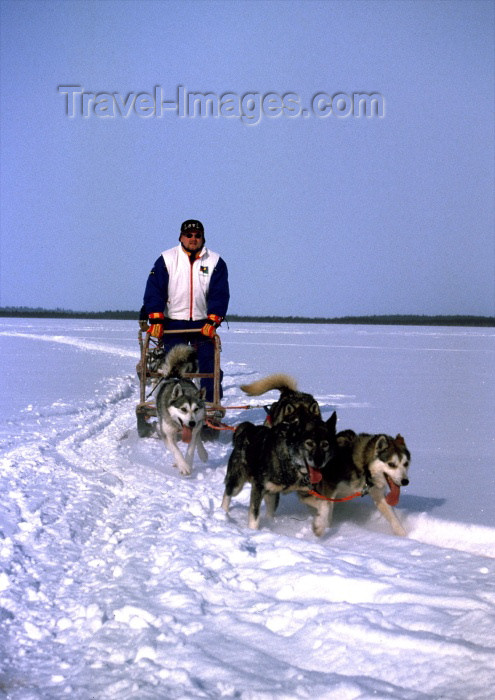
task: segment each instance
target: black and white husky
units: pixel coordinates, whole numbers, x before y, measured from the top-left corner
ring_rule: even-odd
[[[337,449],[330,467],[322,473],[322,481],[313,489],[323,496],[323,499],[310,495],[300,494],[302,501],[318,510],[313,522],[313,530],[317,536],[323,535],[327,526],[331,524],[334,502],[325,499],[345,498],[356,492],[369,493],[379,511],[389,523],[395,535],[403,536],[407,535],[392,507],[398,504],[400,493],[400,487],[408,485],[408,469],[411,458],[403,437],[399,434],[394,438],[385,434],[356,434],[352,429],[336,433]]]
[[[251,483],[251,494],[248,521],[248,526],[252,529],[259,529],[261,502],[265,501],[267,517],[272,517],[276,511],[281,493],[288,493],[292,491],[307,492],[312,486],[320,481],[334,454],[336,415],[334,412],[326,423],[318,417],[314,421],[295,424],[280,422],[271,428],[244,422],[239,425],[234,436],[232,452],[229,459],[225,482],[225,489],[221,507],[228,513],[232,497],[240,493],[246,483]]]
[[[175,459],[175,464],[182,475],[190,475],[192,468],[195,449],[203,462],[207,462],[208,456],[201,439],[201,432],[205,419],[205,389],[199,389],[193,381],[184,377],[185,373],[197,372],[197,364],[196,351],[189,345],[178,345],[171,348],[158,372],[164,376],[158,381],[156,402],[158,431],[165,443],[172,453]],[[184,458],[178,446],[179,439],[189,444]]]

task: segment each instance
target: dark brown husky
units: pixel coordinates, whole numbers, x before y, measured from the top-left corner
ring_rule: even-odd
[[[265,426],[272,427],[282,422],[297,423],[321,417],[319,405],[312,395],[298,391],[296,381],[291,377],[285,374],[274,374],[246,385],[241,385],[240,389],[250,396],[259,396],[271,390],[277,390],[281,392],[278,400],[270,406],[265,422]]]

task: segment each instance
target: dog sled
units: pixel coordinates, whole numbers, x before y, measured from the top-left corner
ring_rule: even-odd
[[[147,437],[155,431],[155,423],[149,419],[158,416],[152,390],[153,383],[162,377],[158,370],[165,356],[162,339],[154,338],[147,331],[147,322],[140,323],[138,336],[140,351],[140,360],[136,368],[140,385],[140,393],[139,402],[136,407],[137,429],[139,437]],[[218,437],[222,418],[225,412],[221,404],[220,395],[221,370],[220,363],[221,342],[219,335],[215,334],[210,341],[214,344],[214,371],[210,373],[188,373],[183,376],[193,379],[209,378],[213,379],[213,402],[206,402],[206,424],[203,429],[205,439],[213,440]],[[181,334],[191,333],[199,336],[200,330],[195,329],[180,330]],[[164,330],[163,338],[168,334],[177,334],[176,330]]]

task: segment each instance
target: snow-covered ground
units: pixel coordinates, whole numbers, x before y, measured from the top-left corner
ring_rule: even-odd
[[[225,406],[252,403],[252,410],[229,410],[225,419],[233,426],[246,419],[262,422],[263,408],[276,394],[247,401],[238,385],[277,370],[292,373],[303,390],[316,394],[325,417],[336,408],[339,427],[371,432],[403,433],[412,454],[409,488],[403,490],[397,510],[409,538],[395,538],[368,498],[337,505],[334,525],[321,540],[311,533],[311,512],[292,495],[283,497],[277,517],[254,532],[247,529],[248,488],[234,500],[229,518],[220,508],[231,433],[223,433],[219,442],[208,444],[209,463],[196,463],[192,477],[181,479],[161,441],[138,438],[135,430],[137,327],[136,322],[27,319],[0,319],[0,349],[2,355],[0,505],[0,695],[10,699],[136,700],[190,698],[294,699],[419,698],[470,700],[493,697],[495,682],[495,405],[495,330],[487,329],[309,325],[233,324],[222,330]]]

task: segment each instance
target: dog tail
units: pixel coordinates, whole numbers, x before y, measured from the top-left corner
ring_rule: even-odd
[[[180,344],[171,348],[165,358],[164,363],[160,369],[160,373],[166,378],[175,377],[182,377],[187,373],[192,373],[197,372],[198,363],[196,350],[191,346],[184,344]]]
[[[293,391],[297,391],[297,383],[293,378],[285,374],[280,373],[276,374],[270,375],[262,379],[255,381],[250,384],[241,385],[241,390],[245,393],[251,396],[258,396],[274,389],[281,391],[288,390]]]

